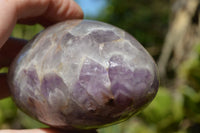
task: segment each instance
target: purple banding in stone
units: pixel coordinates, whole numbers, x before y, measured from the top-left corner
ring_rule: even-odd
[[[152,101],[156,94],[159,84],[157,71],[155,63],[147,52],[137,40],[124,31],[110,25],[95,21],[81,20],[71,20],[46,29],[34,39],[30,41],[15,60],[9,70],[8,81],[14,99],[17,105],[26,113],[40,121],[52,127],[66,129],[72,128],[88,129],[102,127],[122,121],[129,118]]]
[[[40,84],[40,81],[38,77],[37,71],[33,68],[27,68],[29,69],[24,69],[21,71],[21,75],[25,76],[24,77],[24,81],[20,81],[24,83],[22,85],[24,86],[19,86],[20,88],[28,94],[34,97],[34,91],[38,89]]]
[[[129,67],[124,60],[122,56],[118,55],[115,55],[111,57],[109,63],[110,65],[108,70],[109,76],[111,83],[111,88],[112,92],[114,95],[117,102],[116,104],[122,105],[125,106],[125,105],[130,106],[133,101],[137,101],[141,98],[143,98],[143,97],[146,92],[146,90],[150,88],[151,86],[152,76],[148,69],[140,68],[141,69],[136,68],[136,69],[132,71]]]
[[[24,71],[25,75],[26,73],[27,79],[26,77],[27,82],[26,80],[27,84],[27,85],[31,85],[29,86],[33,88],[31,89],[37,89],[35,87],[40,84],[40,83],[36,70],[32,68],[25,70]]]
[[[97,103],[96,102],[92,97],[92,96],[88,94],[87,90],[81,86],[79,82],[77,82],[74,87],[72,94],[72,96],[75,102],[81,107],[87,110],[91,111],[95,111],[97,107]]]
[[[41,90],[43,95],[47,98],[49,97],[50,92],[54,92],[55,90],[56,89],[57,89],[62,92],[63,91],[69,90],[68,89],[66,85],[62,79],[61,77],[54,73],[47,73],[49,74],[45,74],[42,81],[41,86]]]
[[[120,39],[120,37],[116,35],[113,31],[109,30],[104,30],[106,31],[102,30],[94,30],[96,31],[92,31],[89,35],[90,37],[94,39],[97,43],[102,43],[109,42]]]
[[[79,92],[86,92],[84,93],[91,96],[88,97],[92,97],[99,105],[103,105],[107,102],[113,97],[110,90],[109,91],[108,87],[110,84],[107,71],[103,66],[91,59],[87,58],[84,61],[81,69],[79,78],[78,83],[77,82],[75,87],[76,89],[78,85],[79,86]],[[80,90],[81,89],[86,89],[84,90]],[[84,97],[86,97],[85,95]]]
[[[61,40],[61,44],[68,44],[66,43],[70,40],[74,40],[75,38],[75,36],[68,32],[69,33],[64,34]]]

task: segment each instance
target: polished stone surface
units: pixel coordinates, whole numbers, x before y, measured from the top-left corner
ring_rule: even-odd
[[[39,34],[25,46],[12,65],[9,74],[9,83],[14,100],[19,107],[25,112],[31,116],[46,124],[56,127],[68,129],[73,127],[86,129],[102,127],[125,120],[142,109],[152,101],[157,92],[159,84],[157,70],[156,66],[152,58],[137,40],[124,31],[115,27],[101,22],[86,20],[68,20],[68,21],[60,23],[48,28]]]

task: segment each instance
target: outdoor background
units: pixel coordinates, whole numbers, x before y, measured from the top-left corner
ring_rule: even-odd
[[[134,36],[149,52],[153,57],[158,65],[160,73],[160,88],[156,97],[150,105],[140,113],[127,121],[120,124],[104,128],[98,130],[99,133],[200,133],[200,28],[199,24],[200,12],[200,0],[118,0],[76,0],[80,5],[82,7],[85,14],[85,19],[91,19],[98,20],[112,24],[125,30]],[[0,129],[17,128],[17,129],[26,128],[33,128],[48,127],[32,119],[17,109],[11,98],[0,100]],[[12,36],[26,39],[30,39],[43,28],[39,25],[31,26],[17,25],[13,31]],[[5,72],[8,68],[2,68],[0,72]]]

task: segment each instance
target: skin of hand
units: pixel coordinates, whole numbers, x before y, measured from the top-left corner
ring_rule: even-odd
[[[28,41],[14,38],[9,38],[10,35],[16,23],[26,24],[30,24],[30,25],[38,23],[45,27],[49,26],[55,23],[69,19],[83,19],[83,13],[81,9],[77,3],[72,0],[0,0],[0,68],[7,66],[8,68],[12,61],[18,53],[27,42]],[[69,133],[96,133],[96,130],[86,131],[59,131],[52,128],[46,129],[37,129],[15,130],[9,130],[11,129],[4,130],[0,130],[0,133],[64,133],[62,132]],[[8,85],[6,80],[6,74],[0,74],[0,99],[10,96]]]

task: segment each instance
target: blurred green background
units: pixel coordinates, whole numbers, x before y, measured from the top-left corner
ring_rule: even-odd
[[[98,20],[112,24],[125,30],[134,36],[150,53],[158,64],[161,79],[160,88],[157,95],[151,104],[137,115],[131,118],[127,121],[116,125],[104,128],[98,130],[99,133],[200,133],[200,38],[200,28],[199,23],[200,13],[200,4],[199,0],[153,0],[149,1],[145,0],[86,0],[76,0],[84,10],[86,19],[91,19]],[[17,109],[11,98],[7,98],[0,101],[0,129],[4,129],[13,128],[17,129],[28,128],[35,128],[48,127],[32,119]],[[43,29],[40,25],[29,26],[25,25],[17,25],[13,31],[12,36],[29,40],[37,33]],[[5,68],[0,70],[0,72],[4,72],[8,70]],[[191,13],[187,13],[188,10]]]

